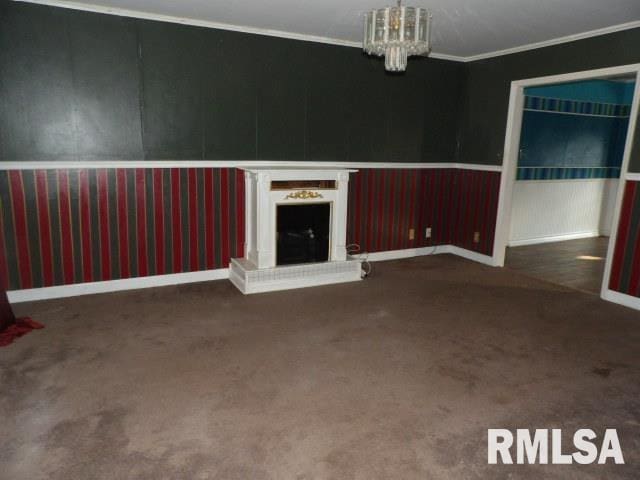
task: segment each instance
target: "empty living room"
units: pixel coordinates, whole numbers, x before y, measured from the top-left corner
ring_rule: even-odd
[[[325,0],[317,2],[232,0],[0,0],[0,478],[10,480],[213,479],[217,480],[640,479],[640,2],[636,0],[493,0]]]

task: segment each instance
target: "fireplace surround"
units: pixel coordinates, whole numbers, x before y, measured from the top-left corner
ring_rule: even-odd
[[[245,294],[361,280],[361,261],[347,258],[346,242],[347,206],[349,173],[357,171],[345,169],[298,168],[246,168],[245,173],[245,258],[232,258],[230,265],[230,281]]]

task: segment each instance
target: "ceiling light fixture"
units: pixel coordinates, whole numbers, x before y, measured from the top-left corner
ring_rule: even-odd
[[[397,72],[406,70],[408,56],[417,55],[428,55],[431,50],[430,40],[431,22],[432,17],[429,11],[423,8],[402,6],[399,0],[397,6],[375,9],[367,13],[365,17],[363,49],[367,54],[381,56],[385,56],[385,70]]]

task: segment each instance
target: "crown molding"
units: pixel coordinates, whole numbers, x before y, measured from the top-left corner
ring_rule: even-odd
[[[328,37],[310,35],[285,31],[252,27],[166,15],[149,13],[141,11],[95,5],[79,2],[60,0],[12,0],[19,2],[36,4],[120,16],[209,28],[253,34],[348,47],[361,48],[362,42],[351,41]],[[491,52],[468,56],[460,56],[435,52],[431,52],[427,57],[443,60],[467,63],[546,47],[640,27],[640,20],[626,23],[543,41]]]
[[[486,53],[463,57],[465,62],[470,62],[492,58],[542,48],[561,44],[608,34],[640,27],[640,20],[625,23],[602,28],[543,41],[532,43],[510,48]]]

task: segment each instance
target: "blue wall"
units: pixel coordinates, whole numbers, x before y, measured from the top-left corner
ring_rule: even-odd
[[[525,103],[518,169],[518,180],[543,179],[590,178],[618,178],[622,159],[634,84],[601,80],[597,80],[525,89]]]

